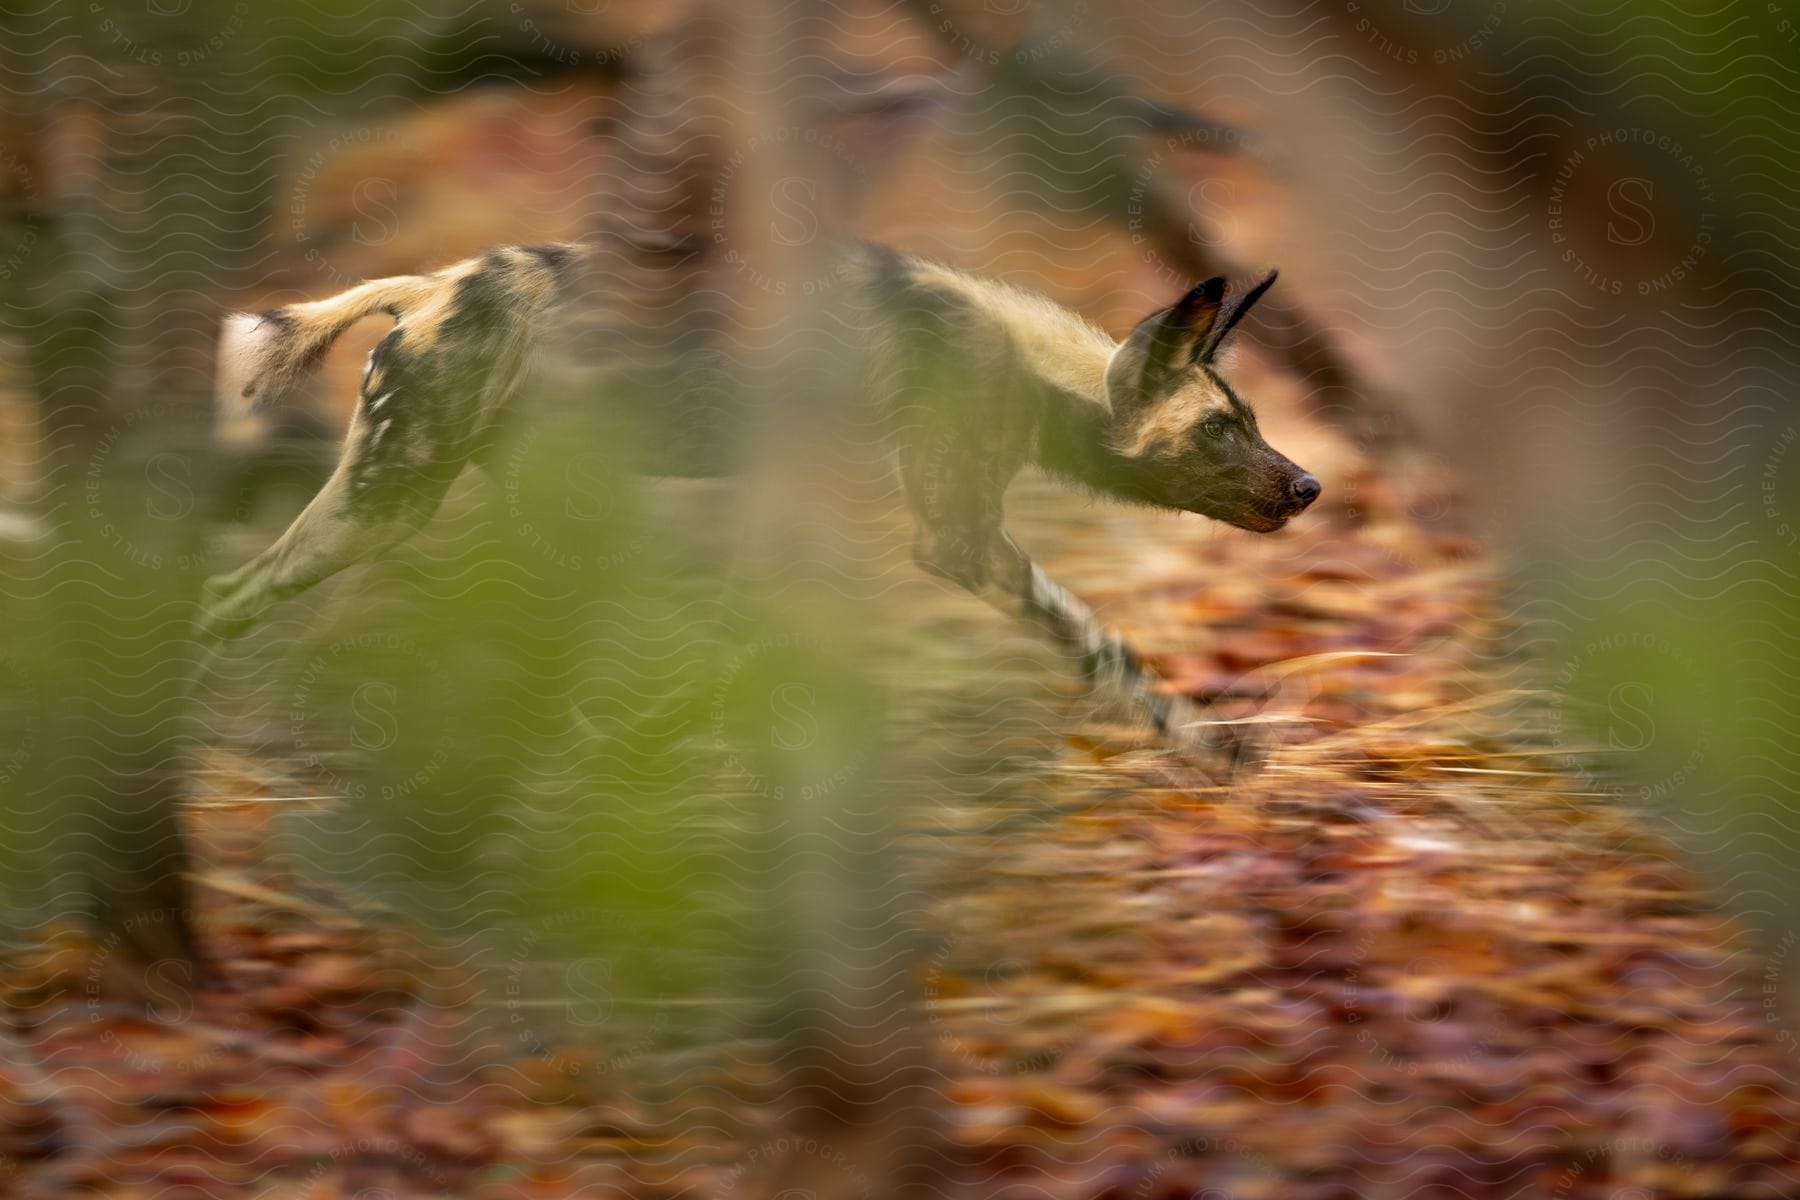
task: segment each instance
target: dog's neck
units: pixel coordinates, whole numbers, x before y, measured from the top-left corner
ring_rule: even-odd
[[[1092,352],[1095,361],[1084,371],[1052,379],[1039,376],[1040,411],[1037,435],[1037,462],[1046,471],[1099,492],[1128,502],[1156,504],[1143,465],[1114,448],[1114,415],[1106,394],[1105,371],[1110,355],[1097,346]],[[1076,381],[1085,386],[1068,386]]]
[[[918,259],[911,267],[918,278],[968,301],[972,317],[992,322],[1011,345],[1011,369],[1024,374],[998,389],[1033,407],[1037,425],[1037,462],[1047,470],[1070,481],[1127,501],[1150,502],[1141,465],[1117,453],[1110,435],[1113,414],[1108,396],[1107,372],[1119,347],[1115,339],[1048,296]]]

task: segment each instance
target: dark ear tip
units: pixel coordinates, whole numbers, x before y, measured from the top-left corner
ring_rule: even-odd
[[[1224,276],[1215,276],[1194,287],[1180,299],[1174,307],[1175,312],[1184,320],[1203,309],[1220,306],[1229,284]]]

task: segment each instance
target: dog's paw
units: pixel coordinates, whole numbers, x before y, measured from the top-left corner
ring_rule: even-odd
[[[912,554],[915,564],[928,573],[947,580],[970,592],[977,592],[986,586],[992,574],[984,543],[978,546],[971,542],[947,536],[939,536],[915,543]]]

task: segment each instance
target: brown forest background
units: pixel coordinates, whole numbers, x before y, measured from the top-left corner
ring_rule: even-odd
[[[1242,367],[1279,443],[1326,482],[1314,529],[1268,545],[1139,514],[1077,506],[1032,483],[1018,506],[1026,540],[1132,635],[1178,688],[1288,721],[1290,784],[1230,798],[1170,789],[1133,737],[1082,709],[1044,784],[1061,803],[1114,791],[1151,802],[1056,819],[1048,836],[976,838],[945,866],[922,981],[963,1187],[1082,1194],[1500,1194],[1782,1195],[1791,1177],[1793,1098],[1782,1080],[1791,979],[1793,559],[1791,165],[1780,160],[1797,73],[1792,24],[1757,3],[1698,17],[1658,4],[1599,10],[1544,4],[891,4],[832,4],[826,52],[791,64],[824,100],[820,189],[767,202],[781,236],[864,235],[1037,287],[1117,333],[1200,275],[1281,266],[1280,303],[1261,320]],[[212,1193],[275,1179],[297,1196],[383,1185],[425,1194],[715,1193],[740,1188],[767,1119],[768,1061],[706,1059],[704,1085],[611,1028],[580,1072],[539,1043],[474,1082],[439,1053],[473,1035],[372,925],[333,926],[280,859],[280,824],[243,799],[271,790],[265,763],[228,749],[208,763],[189,813],[200,898],[168,897],[243,979],[266,973],[253,1005],[206,1011],[178,1037],[94,1006],[91,978],[122,944],[180,957],[179,935],[133,920],[145,878],[168,886],[170,796],[193,789],[166,743],[176,681],[145,684],[130,648],[204,572],[255,546],[296,497],[263,497],[251,528],[192,519],[224,466],[208,438],[211,350],[221,312],[323,295],[362,278],[435,266],[496,243],[579,238],[603,226],[629,164],[621,125],[640,116],[644,66],[691,13],[655,3],[250,7],[201,0],[170,13],[118,5],[8,13],[0,155],[7,304],[4,517],[14,605],[70,594],[86,577],[42,551],[43,520],[94,547],[132,601],[48,620],[49,669],[18,660],[16,908],[34,921],[72,873],[97,878],[102,941],[36,939],[10,994],[25,1044],[59,1029],[99,1087],[19,1064],[10,1076],[9,1158],[23,1187],[150,1189],[172,1169],[124,1137],[175,1077],[204,1079],[200,1136],[152,1127],[215,1172]],[[703,241],[755,148],[730,127],[742,102],[701,69],[689,101],[721,131],[688,218]],[[314,398],[287,418],[301,480],[342,425],[374,327],[337,346]],[[92,465],[149,428],[160,481],[123,557]],[[212,1037],[247,1021],[304,1028],[303,1066]],[[931,592],[909,618],[993,640],[1001,625]],[[213,709],[247,726],[269,700],[241,673]],[[1284,688],[1284,664],[1379,647],[1405,662],[1333,661]],[[774,5],[725,18],[744,43],[795,12]],[[390,1140],[375,1166],[332,1150],[364,1126]],[[867,1180],[832,1159],[808,1186],[855,1195]],[[615,1059],[679,1082],[659,1093],[624,1086]],[[849,1117],[824,1139],[874,1163]],[[333,631],[363,593],[353,581],[327,614]],[[1012,915],[1044,906],[1043,927],[1022,941]],[[749,268],[724,275],[753,307],[759,280]],[[83,739],[105,711],[105,768]],[[1018,644],[980,662],[1006,680]],[[1696,858],[1713,899],[1672,859]]]

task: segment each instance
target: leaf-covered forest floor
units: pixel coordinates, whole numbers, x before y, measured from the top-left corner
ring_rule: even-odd
[[[1167,677],[1252,738],[1252,766],[1210,784],[1077,697],[1052,756],[1021,766],[1042,804],[998,825],[991,811],[963,808],[971,836],[944,838],[918,991],[948,1140],[965,1195],[989,1197],[1770,1197],[1800,1194],[1800,1100],[1787,1037],[1768,1017],[1748,949],[1675,851],[1544,736],[1546,705],[1508,649],[1497,565],[1479,544],[1430,520],[1441,484],[1427,472],[1378,472],[1289,406],[1264,424],[1326,479],[1331,496],[1286,534],[1263,540],[1180,519],[1096,506],[1029,484],[1020,534],[1061,579],[1102,609]],[[71,929],[46,930],[4,975],[5,1058],[0,1061],[0,1191],[10,1195],[344,1197],[751,1196],[760,1139],[754,1049],[683,1067],[610,1040],[604,1021],[570,1044],[525,1046],[484,1036],[467,986],[422,958],[406,926],[323,901],[278,852],[280,808],[255,764],[222,753],[189,817],[200,850],[195,889],[203,935],[231,987],[148,1017],[102,999],[109,948]],[[993,637],[997,624],[949,595],[946,637]]]

